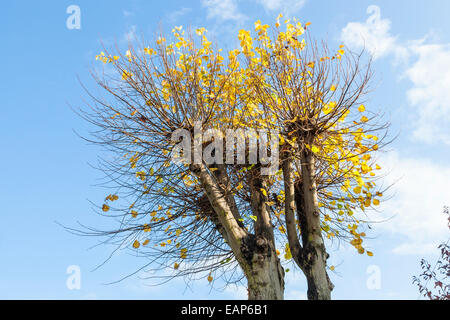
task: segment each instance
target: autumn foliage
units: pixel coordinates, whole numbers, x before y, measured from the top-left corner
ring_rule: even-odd
[[[104,215],[117,221],[117,230],[90,230],[86,233],[107,236],[112,244],[129,247],[138,254],[149,258],[148,267],[153,270],[170,270],[169,278],[178,276],[204,278],[211,282],[221,276],[228,284],[246,278],[251,298],[282,298],[282,294],[260,292],[261,281],[267,281],[262,268],[276,274],[278,291],[284,288],[284,265],[293,264],[304,272],[308,280],[308,297],[312,299],[328,299],[333,286],[326,272],[335,268],[326,264],[328,256],[323,239],[346,241],[361,254],[374,255],[364,247],[369,218],[366,211],[379,205],[384,191],[379,179],[376,155],[385,143],[386,126],[377,114],[368,111],[364,105],[364,99],[369,90],[370,62],[363,64],[360,54],[346,53],[343,45],[331,51],[324,43],[317,43],[308,36],[309,23],[303,24],[295,19],[280,22],[280,15],[273,27],[256,21],[253,31],[240,30],[238,34],[239,47],[226,53],[208,38],[204,27],[191,32],[179,27],[173,29],[170,36],[160,34],[152,44],[142,41],[122,53],[118,49],[109,52],[106,48],[95,58],[105,64],[104,72],[92,72],[93,77],[106,94],[103,98],[91,96],[94,102],[80,114],[98,128],[91,140],[104,146],[115,157],[99,164],[115,189],[100,206]],[[194,134],[194,123],[201,123],[202,131],[214,130],[224,136],[227,129],[277,132],[278,145],[266,145],[269,154],[279,153],[280,166],[274,175],[260,174],[266,163],[227,163],[215,153],[217,161],[213,163],[192,164],[173,162],[175,143],[171,138],[174,131],[183,128]],[[204,141],[204,147],[218,140]],[[245,160],[250,156],[246,148]]]

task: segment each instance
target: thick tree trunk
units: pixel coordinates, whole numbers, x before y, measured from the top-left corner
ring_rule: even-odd
[[[326,261],[328,257],[322,236],[322,232],[320,222],[320,214],[318,204],[317,188],[314,176],[315,170],[315,163],[313,155],[309,151],[305,151],[302,156],[301,162],[302,170],[302,181],[301,185],[298,189],[299,196],[297,205],[302,234],[303,247],[301,261],[302,265],[302,269],[307,279],[308,287],[307,297],[311,300],[327,300],[331,299],[331,292],[334,287],[329,278],[326,269],[327,265]]]
[[[268,200],[261,190],[266,188],[264,177],[259,176],[259,167],[252,176],[249,181],[251,188],[251,205],[252,211],[256,218],[254,226],[255,234],[247,237],[243,242],[241,248],[244,256],[249,265],[249,269],[246,273],[248,285],[249,300],[282,300],[284,296],[284,272],[279,259],[276,253],[275,245],[275,241],[271,219],[266,204]]]
[[[266,199],[259,195],[252,199],[252,208],[257,212],[253,213],[258,217],[255,228],[257,235],[250,234],[239,222],[238,217],[238,212],[233,213],[233,209],[234,201],[230,205],[230,201],[224,193],[224,190],[219,185],[208,173],[203,165],[191,165],[191,170],[196,174],[203,186],[207,197],[211,206],[216,214],[212,219],[218,229],[232,250],[247,279],[249,296],[249,300],[279,300],[283,299],[284,289],[284,272],[279,259],[276,253],[272,228],[269,217],[264,204]]]
[[[284,271],[274,249],[270,243],[263,238],[257,239],[253,236],[250,236],[243,242],[242,251],[248,263],[248,267],[244,268],[244,272],[248,282],[248,300],[284,300]]]
[[[326,251],[325,255],[320,252],[325,252],[319,247],[313,247],[313,245],[310,249],[311,255],[308,266],[304,270],[307,281],[308,287],[307,296],[309,300],[331,300],[331,293],[333,286],[327,274],[326,269]]]

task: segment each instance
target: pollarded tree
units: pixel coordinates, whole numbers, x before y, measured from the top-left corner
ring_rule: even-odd
[[[186,34],[180,26],[173,29],[171,43],[161,35],[152,48],[143,44],[129,48],[125,54],[105,51],[96,57],[113,70],[103,74],[92,73],[97,82],[107,93],[106,99],[92,96],[93,104],[81,114],[100,129],[93,133],[95,140],[116,155],[114,159],[102,162],[101,167],[118,190],[107,196],[102,208],[105,216],[115,217],[119,227],[111,231],[89,230],[89,234],[110,235],[109,241],[118,245],[128,245],[150,259],[148,267],[155,270],[172,270],[170,276],[202,277],[206,271],[208,282],[221,276],[228,283],[246,278],[250,299],[283,299],[284,271],[280,249],[284,250],[284,263],[294,262],[308,278],[308,299],[330,299],[333,286],[327,273],[327,254],[323,237],[348,241],[361,253],[365,252],[363,245],[366,209],[379,203],[382,193],[376,185],[374,155],[381,144],[375,132],[385,133],[386,126],[378,124],[376,115],[367,116],[362,104],[370,75],[370,65],[363,67],[358,56],[351,54],[346,58],[342,47],[331,56],[325,45],[318,45],[304,37],[305,28],[299,22],[286,20],[283,32],[278,21],[269,36],[269,26],[256,22],[254,35],[244,29],[239,32],[240,47],[225,55],[207,39],[205,29],[196,29],[196,35]]]

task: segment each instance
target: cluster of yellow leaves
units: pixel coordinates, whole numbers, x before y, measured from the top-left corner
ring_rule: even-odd
[[[132,73],[125,70],[124,70],[122,74],[122,80],[126,80],[134,75]]]
[[[115,201],[119,199],[118,195],[113,194],[115,195],[109,194],[111,195],[108,195],[105,199],[105,201]],[[102,205],[102,211],[105,212],[109,211],[110,209],[109,205],[105,203],[105,204]]]
[[[212,106],[212,125],[230,124],[236,128],[269,128],[279,126],[277,118],[281,108],[292,108],[289,104],[274,92],[269,98],[273,101],[264,110],[261,106],[264,102],[255,98],[252,91],[256,83],[263,87],[268,87],[266,69],[272,61],[273,56],[277,61],[286,65],[286,74],[279,78],[283,90],[290,96],[294,96],[294,91],[290,84],[296,63],[307,67],[302,74],[305,86],[301,91],[298,108],[298,116],[283,124],[293,123],[304,119],[308,109],[302,105],[316,104],[321,105],[321,111],[316,118],[326,116],[334,112],[337,106],[337,101],[322,102],[323,93],[317,91],[312,85],[315,71],[321,63],[330,60],[339,60],[346,53],[341,45],[333,57],[323,57],[315,61],[302,61],[300,57],[294,54],[295,50],[303,50],[307,45],[303,35],[310,22],[304,25],[295,19],[284,20],[285,29],[281,30],[280,14],[275,25],[277,35],[273,40],[268,31],[270,27],[259,20],[254,23],[254,33],[248,30],[238,31],[239,49],[229,51],[227,55],[223,55],[221,50],[215,50],[206,35],[208,30],[199,27],[195,32],[200,42],[199,48],[191,37],[186,37],[182,27],[175,27],[172,31],[174,42],[170,43],[163,37],[157,38],[155,48],[145,46],[143,53],[149,60],[160,54],[170,55],[176,61],[174,67],[167,71],[148,75],[163,79],[154,94],[162,98],[162,108],[167,112],[178,113],[174,102],[176,94],[187,90],[188,84],[194,81],[199,84],[196,98],[205,106]],[[326,190],[320,194],[319,206],[325,211],[322,228],[329,238],[339,235],[338,231],[332,229],[331,222],[344,222],[345,218],[352,217],[355,209],[359,208],[364,211],[367,207],[379,205],[382,194],[375,190],[373,178],[380,167],[371,163],[370,152],[378,149],[376,136],[367,134],[360,128],[349,128],[343,125],[352,110],[340,114],[339,120],[329,129],[333,133],[319,137],[320,143],[305,146],[321,159],[326,159],[328,164],[318,176],[325,182],[332,177],[342,177],[341,194],[335,194]],[[150,174],[143,170],[135,172],[137,179],[150,184],[147,180],[151,177],[159,184],[163,184],[165,178],[155,173],[152,167]],[[186,187],[195,187],[200,182],[189,174],[179,176]],[[169,208],[166,212],[166,216],[156,216],[163,208],[159,208],[150,214],[153,221],[162,221],[173,218]],[[360,253],[363,249],[361,235],[353,228],[349,231],[355,236],[354,243]],[[280,145],[287,143],[294,146],[297,138],[282,134],[280,138]],[[105,63],[116,61],[119,57],[107,57],[103,52],[95,58]],[[129,159],[131,168],[136,168],[140,157],[137,152]],[[235,108],[233,114],[227,112],[237,104],[237,95],[241,98],[240,102],[246,108]],[[126,81],[134,74],[123,69],[121,78]],[[339,89],[339,83],[329,84],[329,91],[333,93]],[[162,186],[161,190],[167,194],[174,192],[173,187]],[[135,61],[129,49],[125,55],[128,61]],[[285,249],[285,259],[292,258],[288,245]],[[280,191],[277,195],[277,200],[282,203],[285,195]],[[186,258],[187,249],[181,249],[180,256],[182,260]],[[369,118],[363,114],[360,119],[361,124],[368,122]],[[177,81],[176,88],[168,79],[173,76]],[[261,189],[262,194],[266,197],[270,189]],[[357,110],[361,113],[365,112],[365,106],[361,105]],[[236,191],[242,190],[243,186],[241,182],[236,187]],[[147,100],[147,105],[152,108],[153,100]],[[137,211],[131,210],[132,217],[137,217]],[[286,233],[284,227],[280,225],[279,232]],[[240,58],[246,61],[244,68],[240,63]],[[105,204],[102,211],[108,211],[109,207]],[[131,117],[138,111],[131,109]],[[181,230],[177,229],[176,236],[181,235]],[[144,193],[149,192],[146,183]],[[282,181],[282,175],[275,178]],[[178,269],[179,264],[175,264],[174,268]],[[172,242],[163,242],[164,246]],[[278,217],[283,211],[276,213]],[[337,213],[333,217],[330,212]],[[165,156],[170,151],[165,150]]]
[[[349,225],[348,228],[350,231],[350,232],[354,237],[354,239],[350,241],[350,244],[356,248],[359,254],[364,254],[364,252],[366,252],[368,256],[373,256],[373,253],[370,251],[365,250],[362,245],[363,241],[363,237],[367,236],[366,235],[364,232],[358,233],[356,232],[357,226],[356,224],[352,224],[354,225]]]
[[[118,60],[119,58],[119,56],[110,56],[112,55],[106,56],[104,52],[102,52],[98,55],[96,55],[95,59],[101,61],[105,64],[107,63],[111,63]]]
[[[111,194],[107,196],[106,199],[107,200],[111,201],[115,201],[118,200],[118,195],[114,195],[116,194],[112,195]]]

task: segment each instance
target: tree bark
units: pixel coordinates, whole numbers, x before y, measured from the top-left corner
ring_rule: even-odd
[[[233,213],[233,205],[224,193],[224,190],[218,184],[209,174],[204,165],[191,165],[191,170],[199,179],[205,191],[207,197],[216,215],[213,221],[216,225],[233,252],[248,281],[248,298],[251,300],[282,300],[284,293],[284,271],[276,252],[272,227],[267,219],[268,214],[265,210],[265,198],[259,195],[253,199],[252,207],[259,212],[255,213],[259,221],[256,235],[249,233],[239,222],[236,218],[237,212]]]
[[[279,259],[272,244],[264,238],[258,238],[253,235],[251,235],[243,241],[242,250],[244,256],[248,263],[248,267],[243,269],[248,282],[248,300],[284,300],[284,272]]]
[[[318,201],[317,188],[315,178],[315,160],[313,155],[309,150],[305,150],[302,155],[301,160],[302,183],[297,188],[296,198],[297,210],[301,227],[303,247],[302,253],[300,258],[303,271],[307,279],[308,287],[307,295],[309,300],[327,300],[331,299],[331,292],[334,287],[329,278],[326,270],[328,254],[327,254],[322,236],[320,220],[320,213],[318,205]]]
[[[247,237],[243,243],[242,251],[250,267],[247,273],[249,300],[282,300],[284,297],[284,272],[279,259],[276,253],[275,242],[273,227],[266,203],[268,201],[267,196],[261,190],[266,188],[264,177],[259,174],[259,166],[250,173],[249,183],[251,190],[251,205],[252,211],[256,218],[254,226],[255,234]]]

